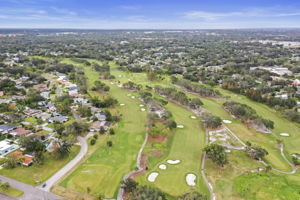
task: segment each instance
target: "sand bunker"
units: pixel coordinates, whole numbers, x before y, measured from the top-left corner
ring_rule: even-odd
[[[186,179],[187,184],[190,186],[195,186],[196,185],[195,181],[196,179],[196,175],[192,174],[187,174]]]
[[[142,108],[141,107],[141,111],[145,112],[144,111],[147,109]]]
[[[127,94],[127,96],[133,96],[131,94]]]
[[[286,137],[291,136],[287,133],[280,133],[280,135]]]
[[[170,164],[176,164],[180,163],[180,160],[167,160],[167,163]]]
[[[150,182],[154,182],[159,174],[160,173],[154,172],[152,172],[148,177],[148,181]]]
[[[196,119],[196,116],[191,116],[191,119]]]
[[[233,122],[229,120],[223,120],[223,122],[227,124],[231,124]]]
[[[166,170],[167,168],[168,167],[164,164],[160,164],[162,165],[159,165],[159,169]]]
[[[124,106],[126,104],[121,103],[120,106]]]
[[[177,125],[177,128],[184,128],[184,126],[182,125]]]
[[[141,107],[144,107],[144,105],[142,104],[138,105]]]
[[[131,96],[132,99],[135,99],[135,96]]]

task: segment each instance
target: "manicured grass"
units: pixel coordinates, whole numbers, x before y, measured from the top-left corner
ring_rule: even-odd
[[[146,112],[141,112],[139,105],[140,103],[138,99],[132,99],[127,96],[128,92],[114,85],[110,85],[110,95],[118,99],[119,103],[123,103],[126,105],[118,107],[118,111],[122,114],[122,121],[116,125],[115,130],[116,134],[113,136],[101,136],[97,142],[97,148],[93,154],[84,162],[68,177],[61,183],[61,186],[74,190],[85,193],[87,192],[87,186],[91,190],[90,195],[99,196],[99,194],[103,194],[107,198],[111,198],[116,197],[120,182],[125,174],[129,172],[135,168],[136,158],[138,152],[144,140],[146,128]],[[89,88],[91,87],[94,81],[98,79],[98,74],[93,71],[91,67],[85,67],[85,73],[88,79]],[[111,148],[107,147],[106,142],[110,140],[114,143]],[[97,95],[99,93],[93,93],[93,95]]]
[[[65,165],[76,156],[79,151],[79,146],[74,146],[70,154],[67,158],[60,160],[53,159],[50,155],[46,154],[44,164],[42,165],[38,165],[34,164],[31,166],[27,167],[19,166],[13,169],[5,169],[5,168],[0,170],[0,175],[1,175],[23,182],[32,185],[39,185],[35,182],[39,180],[39,184],[40,184],[45,181],[49,178]]]
[[[177,124],[184,125],[184,129],[176,129],[171,143],[169,146],[169,151],[167,155],[160,158],[151,157],[149,158],[155,159],[155,166],[152,167],[152,163],[149,170],[146,174],[136,179],[142,184],[152,185],[173,196],[178,196],[193,189],[205,194],[207,194],[207,188],[202,179],[201,174],[201,161],[203,153],[202,149],[204,148],[205,142],[205,131],[200,125],[199,120],[191,119],[190,117],[193,113],[179,106],[169,102],[166,108],[171,111]],[[196,185],[195,187],[188,186],[185,179],[188,173],[192,173],[197,176]],[[147,179],[149,174],[154,171],[159,172],[159,174],[154,183],[149,183]],[[170,160],[180,160],[181,162],[175,165],[170,165],[165,161]],[[167,170],[161,170],[157,167],[161,164],[167,164]],[[149,156],[152,148],[148,146],[146,152]]]
[[[12,187],[8,188],[10,189],[4,190],[1,188],[0,189],[0,193],[1,193],[14,197],[19,197],[23,195],[24,193],[24,192],[19,190]]]
[[[284,142],[285,146],[287,152],[292,153],[296,153],[296,152],[300,153],[300,125],[295,123],[291,122],[285,118],[278,112],[267,106],[263,104],[255,102],[242,95],[237,95],[231,92],[221,89],[219,89],[224,96],[230,96],[230,100],[231,99],[240,103],[242,103],[246,104],[254,109],[255,109],[258,114],[259,115],[274,122],[275,127],[272,131],[279,136]],[[279,134],[282,133],[289,133],[291,137],[281,137]]]

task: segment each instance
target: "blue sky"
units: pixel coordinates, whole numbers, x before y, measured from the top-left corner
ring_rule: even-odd
[[[114,0],[16,0],[0,0],[0,28],[71,28],[94,29],[198,29],[231,28],[300,28],[300,0],[194,0]]]

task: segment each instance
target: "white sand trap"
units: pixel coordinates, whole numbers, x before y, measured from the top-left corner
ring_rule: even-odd
[[[114,85],[113,81],[112,83],[111,81],[110,84]]]
[[[286,137],[291,136],[287,133],[280,133],[280,135]]]
[[[180,160],[167,160],[167,163],[170,164],[176,164],[180,163]]]
[[[154,172],[152,172],[148,177],[148,181],[150,182],[154,182],[159,174],[160,173]]]
[[[166,170],[167,168],[168,167],[164,164],[160,164],[159,167],[159,169]]]
[[[187,184],[190,186],[195,186],[196,185],[195,181],[196,179],[196,175],[192,174],[187,174],[186,179]]]
[[[177,125],[177,128],[184,128],[184,126],[182,125]]]
[[[138,105],[141,107],[144,107],[144,105],[142,104]]]
[[[191,116],[191,119],[196,119],[196,116]]]
[[[132,99],[135,99],[135,96],[131,96]]]
[[[223,122],[227,124],[231,124],[233,122],[229,120],[223,120]]]
[[[145,112],[144,111],[147,109],[142,108],[141,107],[141,111]]]
[[[122,75],[118,75],[118,77],[122,77]]]
[[[127,94],[127,96],[133,96],[131,94]]]
[[[121,103],[120,106],[124,106],[126,104]]]

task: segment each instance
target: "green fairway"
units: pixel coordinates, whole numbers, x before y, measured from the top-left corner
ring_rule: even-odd
[[[150,170],[145,174],[137,179],[142,184],[153,185],[159,188],[163,191],[173,196],[178,196],[192,189],[192,188],[202,193],[208,194],[206,185],[205,185],[201,176],[201,161],[203,153],[202,149],[204,148],[205,142],[205,131],[200,125],[199,120],[189,118],[194,114],[179,106],[169,102],[166,108],[171,111],[176,122],[185,127],[182,129],[176,129],[171,143],[169,146],[169,151],[166,155],[159,158],[152,156],[150,152],[156,149],[148,145],[145,152],[153,159],[155,159],[155,162],[151,164]],[[194,173],[197,177],[195,187],[188,186],[185,179],[188,173]],[[160,172],[154,183],[151,183],[147,180],[148,176],[152,172]],[[165,161],[170,160],[180,160],[180,163],[175,165],[169,164]],[[167,165],[167,170],[162,170],[157,167],[161,164]]]
[[[70,155],[67,158],[60,160],[53,159],[50,155],[46,154],[44,163],[43,165],[39,165],[33,164],[32,166],[28,167],[19,166],[13,169],[6,169],[4,168],[0,170],[0,175],[1,175],[23,182],[32,185],[38,185],[44,182],[76,156],[79,151],[79,146],[74,146],[71,151]]]
[[[274,123],[275,129],[274,127],[273,132],[279,136],[284,142],[286,150],[289,154],[294,153],[300,153],[300,145],[299,147],[300,139],[300,125],[295,123],[291,122],[283,117],[280,113],[263,104],[255,102],[242,95],[237,95],[231,92],[221,89],[219,89],[224,96],[230,96],[231,99],[237,102],[241,103],[246,104],[256,110],[257,114],[265,118],[273,121]],[[289,133],[291,137],[281,137],[279,134],[282,133]]]
[[[135,168],[136,158],[138,152],[144,140],[146,128],[146,112],[141,112],[139,105],[140,103],[138,99],[133,99],[126,96],[129,92],[120,88],[115,85],[110,85],[111,89],[110,92],[111,96],[115,97],[121,103],[126,105],[118,107],[118,110],[122,116],[122,121],[116,125],[115,130],[116,134],[113,136],[103,136],[98,139],[98,149],[67,178],[60,184],[63,186],[86,194],[88,186],[91,190],[90,194],[96,196],[102,194],[107,198],[115,198],[120,182],[125,174],[129,172]],[[85,73],[88,79],[89,86],[91,86],[95,80],[98,80],[98,74],[94,72],[91,67],[85,67]],[[105,143],[109,140],[113,141],[113,145],[110,149]]]

